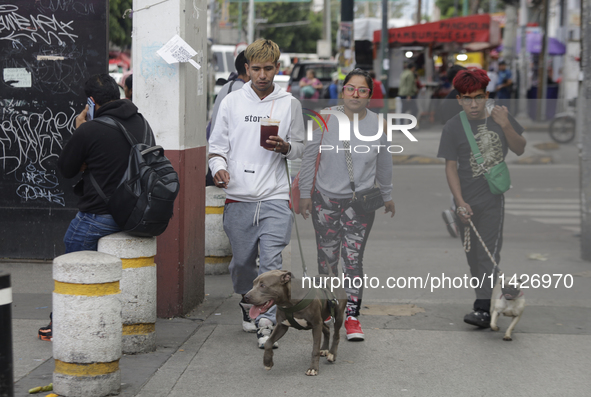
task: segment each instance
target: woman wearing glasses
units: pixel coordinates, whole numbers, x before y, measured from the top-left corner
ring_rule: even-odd
[[[345,77],[342,93],[343,105],[329,108],[346,114],[350,122],[350,141],[339,141],[339,123],[336,116],[324,116],[328,129],[323,132],[321,129],[314,131],[313,140],[307,144],[302,161],[300,176],[300,209],[304,219],[311,215],[316,234],[319,274],[329,274],[329,266],[334,275],[338,275],[338,267],[339,258],[343,258],[343,271],[345,278],[345,288],[348,298],[345,326],[348,340],[357,341],[364,341],[364,335],[358,319],[363,290],[363,255],[376,212],[358,212],[350,205],[354,194],[352,178],[356,192],[371,188],[376,184],[379,188],[385,205],[385,213],[391,212],[394,217],[395,207],[391,197],[392,185],[392,156],[386,149],[388,145],[385,133],[371,142],[359,139],[354,132],[354,115],[358,117],[358,130],[361,135],[371,137],[378,133],[379,127],[377,114],[367,109],[373,88],[373,82],[368,73],[356,68]],[[320,154],[320,160],[316,171],[317,158]]]

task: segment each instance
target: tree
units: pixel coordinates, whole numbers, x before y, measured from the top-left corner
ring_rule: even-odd
[[[436,0],[436,6],[440,9],[441,13],[441,19],[450,18],[456,16],[462,16],[462,12],[463,0]],[[469,1],[469,13],[474,14],[478,12],[481,7],[484,13],[490,12],[490,1],[472,0],[466,0]],[[496,10],[498,12],[503,12],[505,3],[501,1],[497,1]]]
[[[131,39],[132,22],[129,17],[123,18],[123,15],[127,9],[132,9],[133,5],[133,0],[109,0],[109,39],[110,43],[123,48],[131,46],[132,38]]]
[[[323,39],[323,12],[314,13],[311,8],[311,3],[289,2],[276,2],[266,3],[255,3],[255,19],[265,19],[266,23],[255,24],[255,32],[260,32],[260,36],[272,40],[278,44],[282,52],[316,53],[317,40]],[[340,3],[334,2],[331,7],[332,24],[331,22],[333,48],[335,48],[336,33],[338,26],[336,22],[337,17],[340,13]],[[239,24],[238,17],[239,13],[238,8],[240,3],[230,3],[230,19],[236,28]],[[265,28],[265,25],[299,22],[300,21],[310,21],[306,25]],[[247,28],[248,3],[243,3],[242,24],[243,29]]]

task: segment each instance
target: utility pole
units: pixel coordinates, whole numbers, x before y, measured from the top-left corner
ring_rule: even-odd
[[[421,12],[422,4],[421,0],[418,0],[417,11],[416,25],[421,23]]]
[[[354,33],[354,26],[353,22],[354,16],[354,0],[341,0],[341,13],[340,34],[339,53],[338,62],[341,75],[342,74],[346,74],[352,70],[355,64]]]
[[[538,86],[537,97],[538,101],[537,106],[537,120],[540,121],[545,119],[545,102],[547,70],[546,65],[548,41],[548,27],[549,5],[549,0],[544,0],[543,5],[544,8],[542,32],[543,35],[542,46],[538,63]]]
[[[587,1],[582,1],[582,19],[581,23],[582,33],[581,39],[582,51],[581,57],[584,76],[577,106],[578,112],[584,113],[578,119],[581,124],[578,129],[582,133],[580,159],[581,177],[580,183],[581,205],[581,258],[587,261],[591,261],[591,131],[587,128],[582,127],[591,125],[591,112],[588,111],[588,106],[591,105],[591,4]]]
[[[503,55],[504,59],[508,65],[511,70],[514,71],[513,66],[514,68],[513,62],[516,56],[516,48],[515,48],[517,28],[517,9],[513,3],[506,3],[505,10],[506,20],[504,32],[503,37]]]
[[[529,60],[526,47],[526,30],[528,18],[527,0],[520,0],[520,13],[519,17],[520,29],[520,40],[521,44],[519,60],[520,59],[519,95],[520,101],[519,109],[522,114],[527,115],[527,95]]]
[[[328,47],[328,51],[331,57],[332,55],[332,48],[331,25],[331,7],[330,0],[324,0],[324,29],[323,38],[326,42]]]
[[[254,40],[254,27],[255,9],[255,5],[254,0],[249,0],[249,4],[248,25],[248,44],[251,44]]]
[[[388,84],[388,70],[385,70],[384,65],[387,54],[387,50],[389,46],[389,34],[387,26],[388,18],[388,0],[382,0],[382,25],[381,30],[380,49],[379,56],[378,79],[380,79],[385,90],[384,98],[383,102],[384,104],[384,108],[383,112],[386,113],[388,112],[388,93],[389,89]]]

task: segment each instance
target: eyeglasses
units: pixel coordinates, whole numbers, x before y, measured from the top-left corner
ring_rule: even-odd
[[[350,85],[345,85],[343,88],[343,92],[349,96],[353,96],[356,91],[360,97],[363,98],[368,97],[371,91],[370,89],[366,87],[362,87],[356,88],[354,86]]]
[[[481,104],[486,100],[486,96],[484,95],[477,95],[477,96],[472,98],[472,97],[465,96],[461,98],[462,103],[465,105],[471,105],[471,104],[473,100],[477,103],[475,104]]]

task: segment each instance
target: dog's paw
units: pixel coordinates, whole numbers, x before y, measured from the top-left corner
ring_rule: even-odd
[[[328,353],[327,357],[327,361],[331,362],[335,362],[336,358],[334,354]]]
[[[321,357],[325,357],[328,356],[329,352],[329,350],[320,350],[320,352],[319,352]]]
[[[306,373],[307,376],[316,376],[318,374],[318,370],[311,368],[307,370]]]
[[[492,331],[498,331],[499,329],[500,328],[496,325],[492,325],[492,323],[490,327]]]
[[[264,368],[267,370],[271,370],[272,368],[273,367],[269,367],[265,366]]]
[[[512,338],[509,336],[504,336],[503,339],[505,341],[512,341]]]

